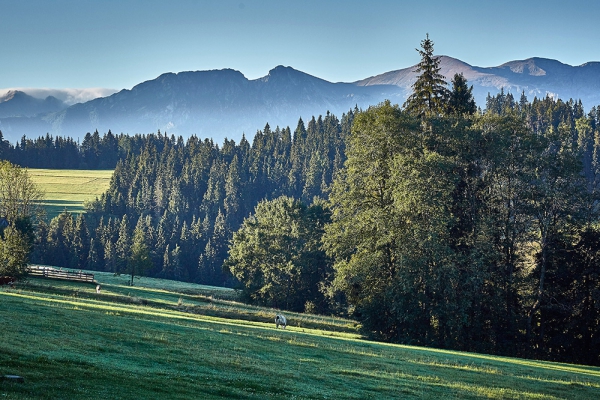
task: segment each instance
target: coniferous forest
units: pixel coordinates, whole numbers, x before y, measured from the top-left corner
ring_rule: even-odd
[[[447,84],[433,55],[433,42],[428,38],[421,43],[419,77],[407,102],[402,107],[386,102],[365,110],[352,109],[340,117],[329,114],[298,123],[295,129],[266,126],[250,140],[215,142],[193,136],[186,139],[160,133],[134,136],[88,133],[81,145],[69,138],[42,137],[13,144],[1,141],[0,157],[22,166],[52,168],[115,168],[109,190],[77,216],[65,212],[50,221],[37,221],[31,262],[60,266],[124,273],[238,287],[246,301],[292,310],[351,315],[361,322],[366,333],[379,340],[505,355],[600,365],[600,256],[599,196],[600,192],[600,108],[594,106],[586,113],[580,101],[525,97],[502,92],[476,107],[467,81],[458,74]]]

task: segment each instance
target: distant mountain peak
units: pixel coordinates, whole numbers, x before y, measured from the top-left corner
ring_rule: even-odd
[[[17,90],[8,90],[4,96],[0,97],[0,103],[2,102],[6,102],[15,99],[32,97],[21,91]]]
[[[297,70],[290,66],[287,66],[279,65],[274,68],[270,70],[267,76],[282,75],[293,75],[312,76],[304,72]]]
[[[66,105],[61,101],[52,96],[48,96],[44,99],[35,98],[20,90],[8,90],[4,95],[0,97],[0,118],[21,117],[32,117],[36,115],[51,112],[55,112],[66,108]]]
[[[514,63],[504,64],[513,72],[523,74],[527,69],[527,73],[532,76],[542,76],[546,75],[546,71],[537,65],[534,59],[529,59],[519,63]]]
[[[263,82],[275,82],[286,81],[298,83],[296,82],[300,81],[310,81],[314,80],[322,82],[328,82],[320,78],[311,75],[301,71],[295,69],[289,66],[279,65],[272,69],[271,69],[267,75],[263,77],[258,79]]]
[[[519,74],[523,74],[531,76],[544,76],[548,74],[549,70],[553,70],[567,68],[572,68],[572,67],[554,60],[538,57],[534,57],[523,60],[517,60],[505,63],[499,66],[498,68],[508,68],[514,73]]]

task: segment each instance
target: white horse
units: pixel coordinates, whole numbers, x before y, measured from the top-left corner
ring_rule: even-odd
[[[279,328],[280,325],[285,329],[287,325],[286,317],[280,314],[277,314],[275,318],[276,328]]]

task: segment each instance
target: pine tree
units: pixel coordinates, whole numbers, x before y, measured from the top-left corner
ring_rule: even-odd
[[[124,273],[127,269],[127,261],[130,255],[131,243],[129,224],[127,214],[125,214],[121,220],[118,233],[118,238],[115,247],[116,263],[116,267],[119,272],[123,271]]]
[[[146,236],[142,224],[138,223],[134,231],[133,240],[131,246],[131,253],[127,261],[128,272],[131,278],[130,283],[133,287],[134,277],[141,275],[153,267],[149,249],[149,248],[146,242]]]
[[[116,253],[114,249],[114,244],[110,240],[106,242],[104,249],[104,270],[110,272],[117,274],[119,272],[117,268],[117,258]]]
[[[239,160],[236,154],[230,164],[225,184],[225,190],[224,207],[228,225],[236,225],[240,223],[242,212],[242,197],[241,182],[239,168]]]
[[[31,260],[33,263],[44,264],[48,264],[48,258],[50,255],[49,228],[48,224],[43,220],[38,222],[35,233],[35,240],[31,256]]]
[[[449,94],[444,76],[440,74],[439,57],[434,57],[434,44],[427,33],[426,39],[421,42],[421,49],[416,49],[421,56],[421,60],[414,72],[419,73],[416,82],[412,85],[413,93],[409,96],[404,105],[407,111],[418,116],[443,113]]]
[[[76,218],[71,243],[71,252],[73,253],[75,268],[86,268],[88,267],[86,262],[90,251],[90,237],[86,222],[83,214],[79,214]]]
[[[89,245],[89,252],[86,259],[86,265],[88,269],[95,270],[101,270],[101,264],[99,252],[98,241],[91,237]]]
[[[452,90],[449,95],[447,107],[449,113],[459,115],[473,115],[477,110],[474,98],[472,94],[473,86],[468,87],[466,78],[462,74],[455,74],[452,83]]]

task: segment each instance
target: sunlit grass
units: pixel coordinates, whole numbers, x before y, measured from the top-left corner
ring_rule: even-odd
[[[93,200],[98,197],[108,189],[113,170],[68,170],[46,169],[28,169],[28,173],[37,187],[46,194],[42,203],[46,210],[49,218],[55,217],[66,209],[70,212],[75,213],[79,213],[84,211],[84,202]]]
[[[226,302],[232,310],[239,306],[241,311],[218,315],[202,314],[192,303],[206,287],[187,286],[185,294],[173,289],[168,282],[149,282],[143,277],[135,288],[105,281],[100,294],[95,293],[95,286],[90,284],[32,279],[29,285],[20,285],[16,289],[0,288],[0,375],[15,374],[25,377],[25,384],[0,382],[0,398],[17,399],[62,399],[219,398],[376,399],[395,398],[596,399],[600,394],[600,368],[552,363],[363,341],[356,332],[335,332],[326,327],[326,320],[322,320],[319,329],[294,326],[295,314],[290,314],[291,327],[276,330],[272,318],[274,310],[251,308],[256,313],[272,314],[263,320],[245,319],[249,307],[230,300],[212,300]],[[318,320],[320,316],[306,316]]]
[[[244,304],[237,301],[238,293],[233,289],[195,284],[162,279],[147,278],[135,279],[135,286],[127,285],[128,277],[124,275],[116,276],[111,273],[91,271],[85,271],[94,274],[95,280],[101,284],[101,293],[107,300],[125,303],[145,303],[154,306],[177,308],[188,313],[217,316],[232,319],[238,319],[259,322],[272,322],[274,317],[274,309]],[[354,321],[337,317],[285,312],[289,319],[289,327],[325,330],[328,335],[337,332],[356,333],[359,325]],[[31,284],[40,286],[35,290],[55,293],[76,294],[81,297],[89,297],[96,298],[95,285],[82,285],[74,282],[33,278]],[[44,287],[52,287],[46,291]]]

